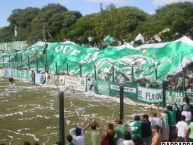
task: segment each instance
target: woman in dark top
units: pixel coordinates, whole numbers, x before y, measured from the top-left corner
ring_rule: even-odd
[[[101,145],[114,145],[114,134],[115,136],[114,125],[111,123],[109,123],[107,128],[103,139],[101,143]]]

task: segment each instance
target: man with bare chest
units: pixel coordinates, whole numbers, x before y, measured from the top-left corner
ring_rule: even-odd
[[[152,135],[153,133],[152,141],[151,145],[161,145],[162,137],[160,133],[160,127],[157,125],[153,126],[152,127]]]

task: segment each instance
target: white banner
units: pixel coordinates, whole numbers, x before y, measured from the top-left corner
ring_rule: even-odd
[[[184,104],[183,103],[183,99],[184,93],[182,92],[180,92],[169,90],[167,91],[166,92],[166,103],[172,105],[174,105],[176,103],[178,105]]]
[[[146,88],[139,86],[138,87],[138,99],[146,102],[154,103],[158,103],[162,102],[162,97],[163,99],[162,94],[162,89],[158,89]]]
[[[124,92],[132,93],[136,93],[136,88],[133,88],[124,86]],[[114,85],[110,85],[110,89],[119,91],[120,90],[120,86]]]
[[[65,76],[63,75],[59,75],[58,78],[58,82],[60,86],[63,85],[65,85]]]
[[[12,70],[11,72],[12,69],[10,68],[6,68],[4,69],[3,70],[4,76],[7,77],[11,77],[12,75],[11,74]]]
[[[65,76],[65,86],[67,87],[71,87],[75,90],[81,91],[85,91],[86,89],[86,78],[82,78],[69,76]]]
[[[47,81],[46,80],[45,74],[36,73],[35,76],[35,83],[38,84],[43,84]]]
[[[46,74],[46,84],[51,85],[58,85],[58,77],[56,75]]]
[[[3,77],[4,76],[3,69],[0,69],[0,77]]]

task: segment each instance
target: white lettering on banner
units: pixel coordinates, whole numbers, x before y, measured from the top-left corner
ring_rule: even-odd
[[[136,93],[136,88],[125,87],[124,85],[124,92],[132,93]],[[110,88],[113,90],[118,90],[119,91],[120,90],[120,86],[114,85],[110,85]]]
[[[95,52],[94,54],[90,53],[89,53],[84,57],[85,58],[81,60],[80,63],[88,63],[93,61],[97,59],[99,55],[99,52]]]
[[[138,99],[146,102],[157,103],[162,102],[162,89],[158,89],[146,88],[139,86],[138,89]]]
[[[119,92],[120,88],[121,87],[114,85],[110,85],[110,88],[113,90],[118,90]]]
[[[82,78],[69,76],[65,76],[65,86],[68,87],[73,87],[73,89],[80,91],[85,91],[86,87],[86,78]]]
[[[60,52],[61,51],[65,54],[76,55],[80,53],[81,52],[69,46],[59,46],[55,48],[55,52]]]
[[[179,105],[183,103],[183,93],[181,92],[174,92],[166,91],[166,103],[169,104],[175,104],[175,102],[178,106]]]

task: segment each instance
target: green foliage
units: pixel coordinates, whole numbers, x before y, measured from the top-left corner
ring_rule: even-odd
[[[163,41],[168,41],[173,40],[180,37],[184,35],[193,33],[193,3],[187,2],[183,3],[178,3],[172,4],[162,7],[156,10],[156,14],[150,15],[139,9],[134,7],[125,7],[117,8],[112,4],[108,5],[105,10],[101,9],[101,12],[83,16],[80,12],[67,10],[67,8],[59,4],[49,4],[41,9],[29,7],[24,9],[14,9],[8,19],[10,25],[6,27],[0,29],[0,42],[3,42],[19,40],[27,40],[30,44],[34,43],[39,40],[44,40],[43,33],[44,26],[45,26],[46,40],[51,41],[62,41],[65,39],[69,39],[72,41],[79,43],[84,44],[88,43],[93,44],[95,43],[99,45],[103,44],[103,38],[109,34],[117,40],[123,43],[125,41],[133,41],[137,34],[140,33],[148,40],[156,34],[160,34]],[[18,29],[18,36],[16,37],[13,36],[13,28],[15,24]],[[93,42],[88,42],[88,37],[93,37]],[[170,30],[166,32],[161,32],[166,28]]]

